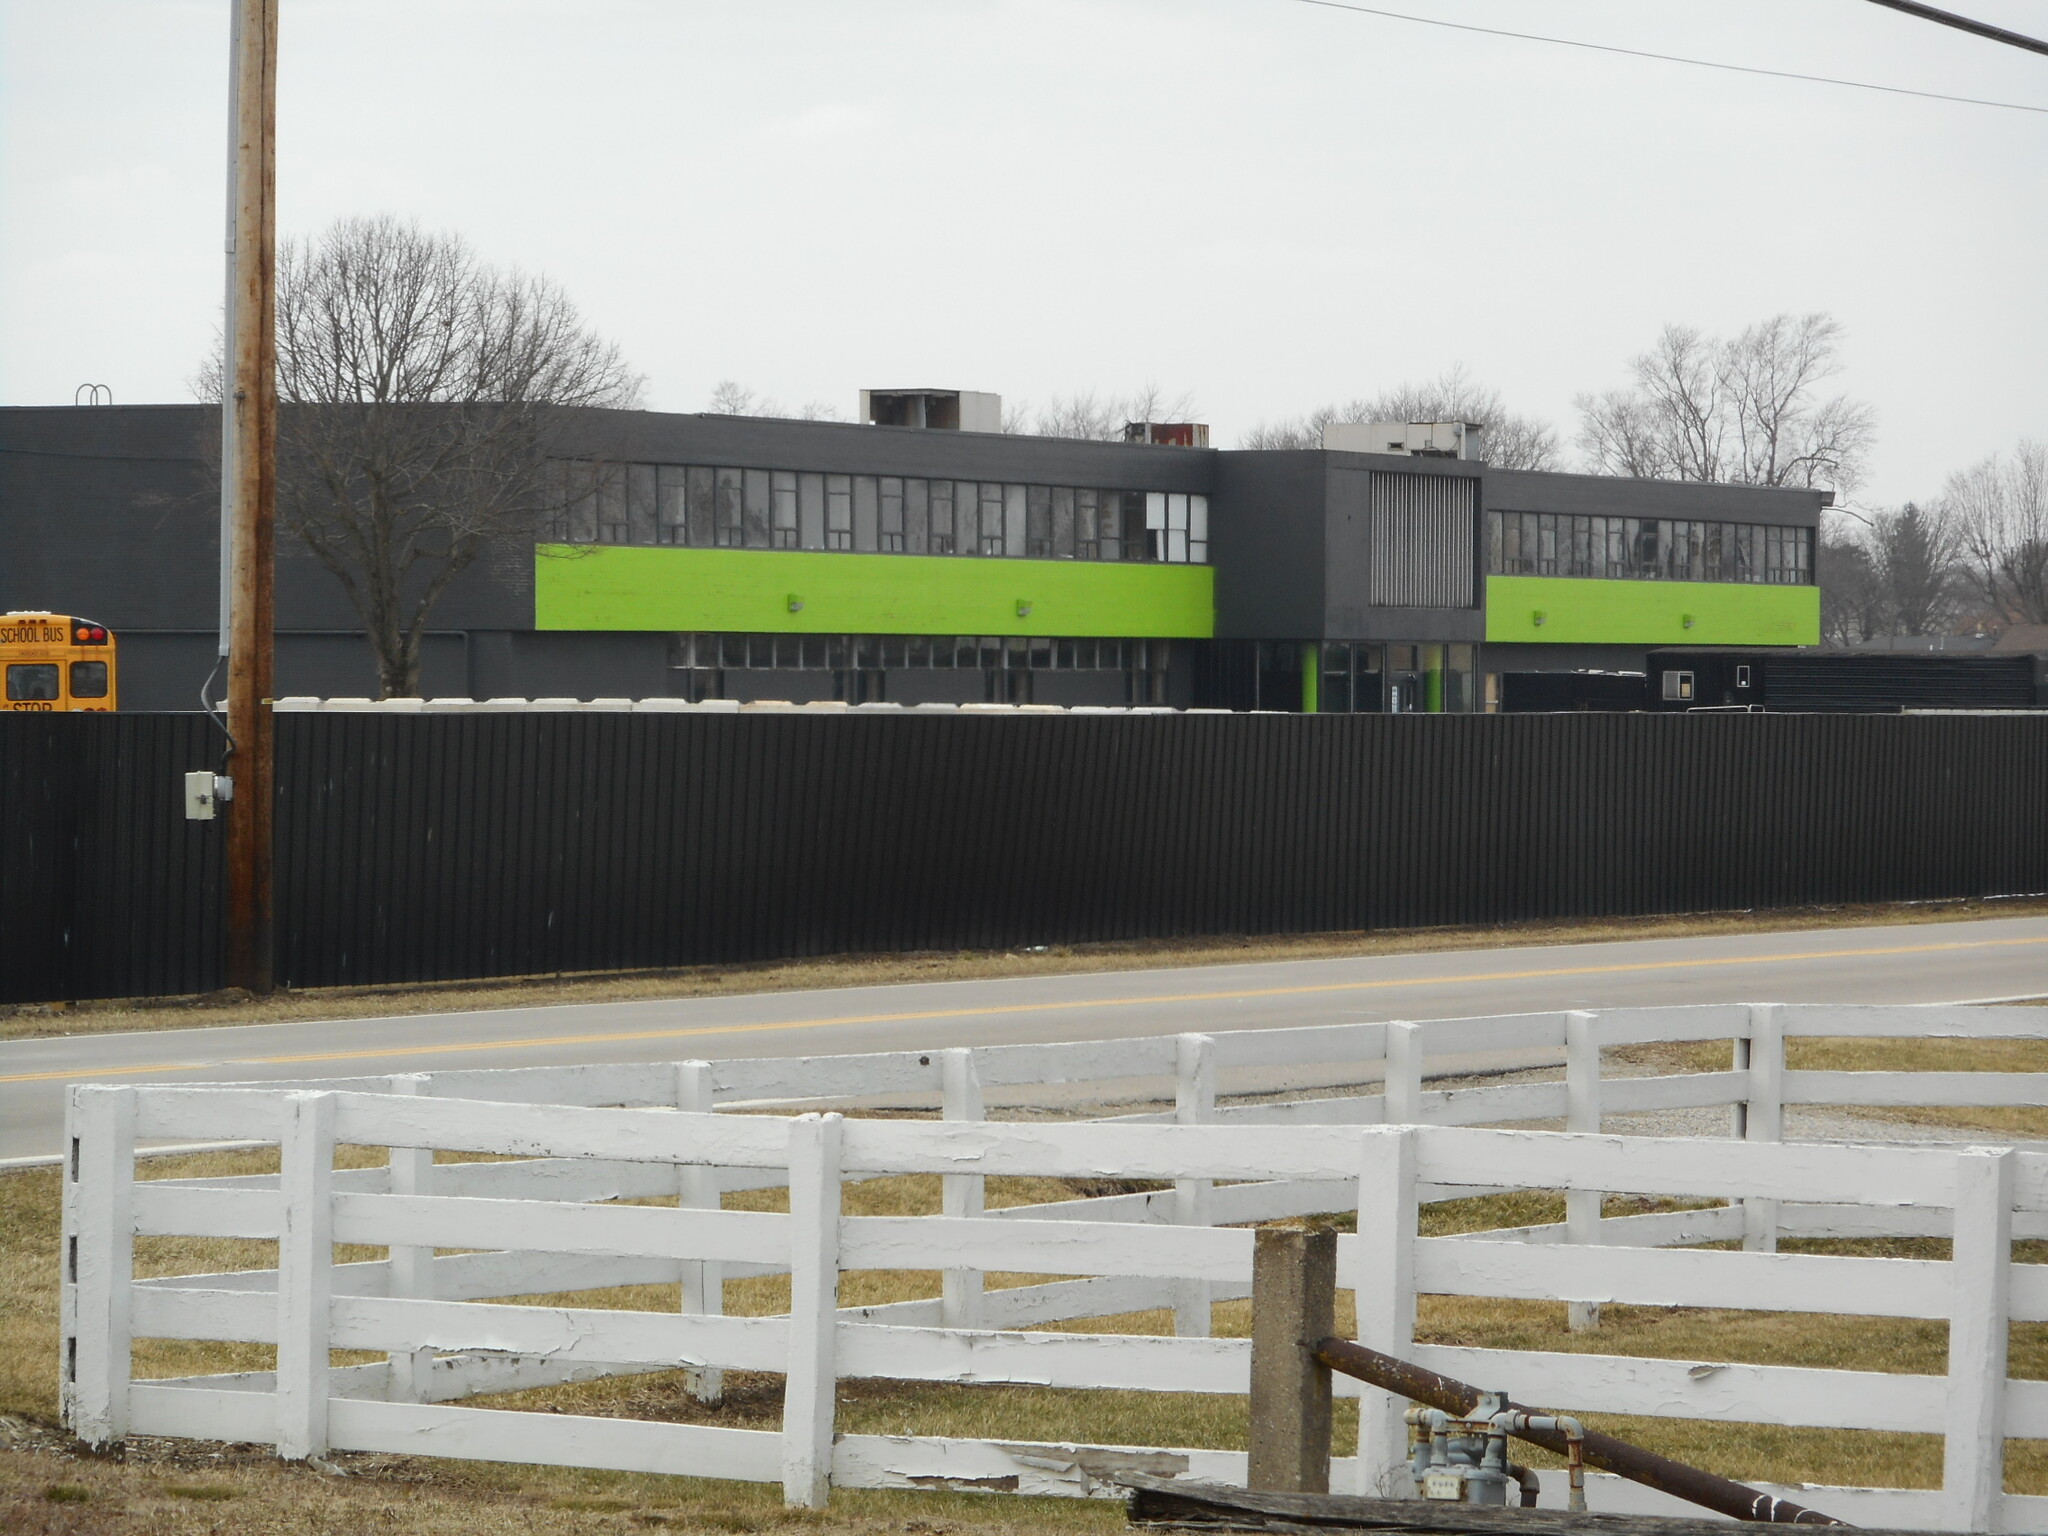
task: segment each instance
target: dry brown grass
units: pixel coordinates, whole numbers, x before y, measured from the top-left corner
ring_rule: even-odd
[[[1731,934],[1947,922],[2048,914],[2048,899],[2017,898],[1926,903],[1845,906],[1376,932],[1212,937],[1057,946],[1042,950],[834,956],[806,960],[622,974],[528,977],[410,986],[312,989],[256,1000],[237,995],[0,1007],[0,1039],[422,1014],[582,1003],[669,999],[966,979],[992,979],[1121,970]]]
[[[1785,1063],[1793,1070],[1831,1071],[2048,1073],[2048,1041],[1908,1039],[1830,1037],[1788,1039]],[[1866,1119],[1986,1131],[2003,1138],[2026,1139],[2048,1138],[2048,1107],[1910,1107],[1858,1107],[1852,1113]],[[1664,1043],[1622,1048],[1611,1053],[1618,1060],[1671,1073],[1727,1070],[1731,1063],[1731,1045],[1725,1041]]]
[[[462,1533],[515,1527],[544,1534],[661,1526],[727,1532],[814,1526],[825,1532],[1088,1531],[1118,1522],[1115,1506],[934,1492],[837,1494],[826,1516],[783,1514],[776,1489],[702,1480],[383,1457],[341,1456],[347,1478],[277,1465],[259,1449],[154,1440],[134,1447],[126,1461],[81,1456],[55,1429],[57,1171],[36,1169],[0,1176],[0,1414],[31,1426],[32,1449],[0,1450],[0,1527],[12,1532],[250,1532],[394,1528]],[[1567,1333],[1563,1305],[1428,1296],[1421,1304],[1420,1337],[1467,1345],[1939,1374],[1944,1368],[1945,1328],[1939,1322],[1610,1306],[1597,1334]],[[870,1381],[842,1385],[839,1423],[846,1432],[1243,1448],[1247,1431],[1242,1398]],[[1598,1427],[1726,1474],[1762,1481],[1938,1486],[1939,1438],[1593,1415]],[[773,1429],[780,1419],[780,1378],[730,1372],[725,1401],[710,1407],[692,1400],[678,1371],[495,1396],[490,1406]],[[1561,1220],[1561,1196],[1537,1191],[1430,1206],[1424,1228],[1434,1234]],[[137,1246],[143,1274],[265,1266],[275,1261],[271,1244],[154,1238]],[[142,1377],[267,1367],[267,1348],[143,1340],[135,1358]],[[938,1209],[938,1179],[908,1176],[847,1186],[847,1209],[857,1214],[914,1214]],[[849,1273],[842,1292],[848,1305],[937,1295],[938,1271]],[[680,1302],[674,1285],[520,1299],[535,1303],[672,1311]],[[217,1153],[155,1162],[150,1177],[255,1171],[274,1164],[271,1153]],[[2048,1493],[2048,1450],[2032,1441],[2012,1444],[2007,1485],[2015,1492]],[[786,1306],[787,1280],[767,1276],[728,1284],[732,1311],[763,1315]],[[2048,1325],[2013,1328],[2012,1374],[2048,1380]],[[1941,1258],[1947,1244],[1932,1240],[1788,1244],[1805,1250]],[[1066,1181],[991,1179],[988,1198],[997,1206],[1073,1196]],[[1164,1311],[1058,1324],[1072,1330],[1164,1333],[1172,1326]],[[1217,1305],[1216,1332],[1239,1337],[1250,1330],[1247,1302]],[[783,1208],[779,1190],[728,1197],[734,1208]],[[1355,1433],[1355,1412],[1341,1404],[1336,1445]],[[1541,1381],[1507,1383],[1526,1399],[1542,1399]],[[2048,1244],[2023,1244],[2022,1259],[2048,1262]],[[1615,1200],[1609,1211],[1650,1209],[1648,1202]],[[342,1161],[358,1165],[376,1154],[346,1148]],[[1045,1277],[997,1275],[993,1287]],[[375,1257],[375,1250],[344,1250],[338,1258]]]

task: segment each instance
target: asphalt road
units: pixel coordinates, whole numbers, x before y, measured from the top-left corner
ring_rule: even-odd
[[[1264,963],[514,1009],[0,1042],[0,1159],[41,1156],[60,1149],[64,1086],[75,1081],[268,1081],[451,1068],[746,1056],[806,1055],[1015,1042],[1036,1042],[1383,1019],[1428,1019],[1577,1007],[1735,1002],[1954,1002],[2048,995],[2048,917]]]

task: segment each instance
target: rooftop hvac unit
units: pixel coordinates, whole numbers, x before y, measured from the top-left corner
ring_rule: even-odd
[[[1484,433],[1483,423],[1455,422],[1405,422],[1329,423],[1323,429],[1322,447],[1329,451],[1439,457],[1474,461],[1483,459]]]
[[[1205,448],[1209,447],[1209,427],[1205,423],[1127,422],[1124,429],[1124,441],[1129,442],[1182,447]]]
[[[860,419],[868,424],[993,433],[1002,432],[1001,396],[995,393],[937,389],[906,389],[860,391]]]

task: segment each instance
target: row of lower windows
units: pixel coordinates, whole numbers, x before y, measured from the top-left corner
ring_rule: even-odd
[[[670,638],[669,663],[673,668],[811,671],[941,669],[1100,671],[1163,671],[1168,665],[1172,641],[1125,638],[1094,638],[749,634],[745,633],[682,633]]]
[[[1208,553],[1208,505],[1204,495],[716,466],[565,463],[553,538],[570,543],[661,545],[1206,564]]]
[[[1490,574],[1809,585],[1813,582],[1813,529],[1702,521],[1499,511],[1488,513],[1488,570]]]

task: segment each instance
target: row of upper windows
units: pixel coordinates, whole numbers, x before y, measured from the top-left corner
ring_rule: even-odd
[[[551,536],[564,542],[1125,561],[1207,563],[1208,507],[1205,495],[712,466],[632,465],[602,467],[577,463],[563,466],[570,477]]]
[[[1808,585],[1813,583],[1813,529],[1702,521],[1517,512],[1488,513],[1488,572],[1492,574]]]

